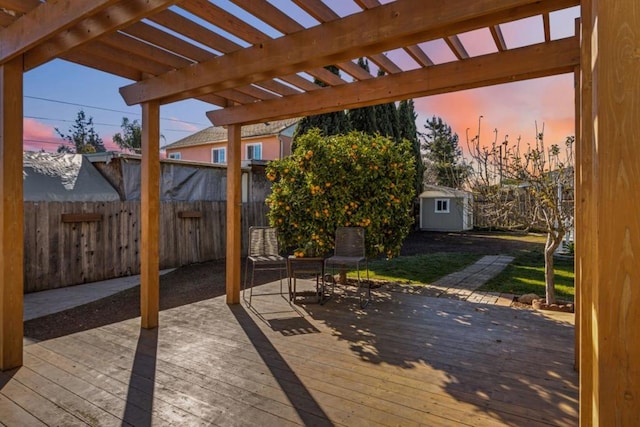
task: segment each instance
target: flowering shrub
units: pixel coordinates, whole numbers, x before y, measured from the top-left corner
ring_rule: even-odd
[[[284,244],[293,249],[296,256],[322,255],[332,250],[336,226],[360,226],[365,228],[367,252],[369,256],[384,254],[388,257],[397,255],[413,221],[411,210],[414,191],[413,184],[415,173],[414,159],[409,142],[396,143],[386,137],[372,136],[357,132],[336,136],[324,137],[315,129],[296,139],[296,150],[291,156],[270,162],[267,168],[267,178],[273,182],[271,195],[267,198],[270,224],[278,228]]]

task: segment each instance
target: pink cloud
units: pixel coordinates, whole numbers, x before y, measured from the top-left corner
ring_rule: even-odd
[[[47,125],[34,119],[26,118],[23,121],[23,149],[27,151],[37,151],[44,150],[50,152],[56,152],[58,146],[65,144],[65,141],[57,135],[53,126]]]
[[[427,119],[434,115],[442,118],[460,138],[460,145],[466,149],[466,136],[468,128],[469,140],[478,133],[479,116],[483,116],[480,122],[480,139],[483,146],[491,145],[495,138],[495,129],[498,130],[498,141],[504,140],[505,135],[509,135],[509,140],[513,142],[521,135],[523,141],[534,141],[537,123],[540,131],[544,123],[545,141],[549,144],[563,142],[567,136],[575,134],[574,123],[574,98],[573,75],[564,75],[533,80],[415,99],[415,106],[418,117],[418,130],[423,131]]]
[[[39,151],[43,150],[49,152],[56,152],[60,145],[67,145],[68,143],[55,132],[55,127],[51,126],[30,118],[25,118],[23,121],[23,149],[26,151]],[[103,142],[107,151],[121,151],[117,144],[113,142],[113,136],[103,138]]]
[[[103,139],[103,143],[107,151],[123,151],[113,140],[113,134],[112,136],[101,138]]]

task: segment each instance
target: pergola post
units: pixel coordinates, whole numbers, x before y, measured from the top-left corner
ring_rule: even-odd
[[[226,300],[227,304],[238,304],[240,300],[241,264],[241,194],[242,190],[241,183],[241,124],[228,125],[228,145],[227,168],[227,225],[226,248]]]
[[[159,142],[160,138],[160,107],[157,100],[142,104],[142,148],[141,181],[141,286],[140,294],[141,314],[141,327],[148,329],[158,327],[159,311],[159,242],[160,178]]]
[[[23,83],[22,56],[0,65],[0,277],[0,370],[6,370],[21,366],[23,359],[23,261],[24,257],[23,212],[23,149],[22,145],[23,131]]]
[[[582,195],[579,186],[579,176],[581,157],[580,147],[581,135],[581,112],[582,108],[581,93],[581,76],[580,67],[576,67],[574,72],[575,134],[575,140],[574,149],[575,157],[574,182],[574,246],[577,239],[575,231],[579,226],[583,230],[582,217],[579,219],[575,217],[575,212],[582,207],[577,198]],[[574,369],[579,372],[580,364],[580,341],[581,319],[583,315],[582,306],[582,290],[579,285],[582,285],[580,268],[581,264],[577,254],[574,258],[574,269],[575,273],[574,286],[575,301],[574,302],[575,327],[574,348]]]
[[[588,89],[582,95],[591,97],[591,116],[584,115],[586,147],[593,157],[582,156],[583,171],[590,171],[593,175],[592,192],[586,214],[593,213],[588,223],[592,249],[582,252],[584,265],[597,265],[591,272],[590,281],[582,274],[580,288],[592,287],[590,294],[583,293],[583,309],[591,316],[589,328],[582,333],[581,350],[585,354],[581,368],[581,425],[636,425],[640,411],[640,341],[637,336],[640,323],[640,275],[639,263],[640,245],[640,203],[637,195],[640,184],[640,146],[636,140],[640,132],[640,32],[636,31],[640,24],[640,11],[635,0],[621,0],[613,3],[600,0],[585,0],[582,7],[589,15],[584,43],[591,43],[591,49],[584,63],[592,72],[591,94]]]
[[[579,359],[580,407],[580,424],[584,426],[592,425],[594,375],[598,374],[594,367],[594,350],[592,336],[592,318],[594,311],[594,293],[597,289],[595,283],[598,264],[594,210],[597,202],[594,186],[596,175],[594,162],[595,148],[593,143],[594,137],[591,54],[592,20],[590,1],[583,1],[581,11],[581,70],[579,84],[576,89],[580,103],[580,122],[576,132],[575,163],[575,273],[576,305],[579,305],[576,312],[576,332],[579,343],[578,355]]]

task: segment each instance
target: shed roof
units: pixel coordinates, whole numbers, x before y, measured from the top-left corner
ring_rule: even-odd
[[[462,198],[471,196],[471,193],[466,191],[443,186],[427,185],[429,186],[425,186],[425,191],[422,192],[419,197],[422,198],[451,197],[458,198]]]

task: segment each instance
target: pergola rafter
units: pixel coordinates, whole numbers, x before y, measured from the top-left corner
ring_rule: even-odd
[[[427,68],[419,69],[337,87],[330,87],[310,93],[303,93],[259,103],[254,103],[212,111],[207,114],[209,118],[217,127],[232,124],[250,124],[259,122],[335,111],[336,107],[343,109],[351,109],[409,98],[426,96],[559,74],[572,72],[580,62],[579,39],[576,37],[512,50],[507,52],[486,55],[462,61],[447,63]],[[394,88],[390,92],[387,88]]]
[[[433,2],[429,15],[417,13],[416,3],[399,1],[372,9],[286,36],[261,42],[256,45],[200,63],[186,69],[177,70],[124,87],[120,90],[126,102],[132,104],[154,99],[166,103],[258,82],[284,74],[301,71],[363,56],[378,54],[383,51],[472,30],[498,24],[504,20],[506,15],[512,20],[558,9],[557,2],[546,1],[491,0],[481,5],[458,0],[445,5],[440,2]],[[566,1],[567,6],[575,5],[576,1]],[[310,50],[304,46],[314,46]],[[379,57],[381,63],[385,60]]]

